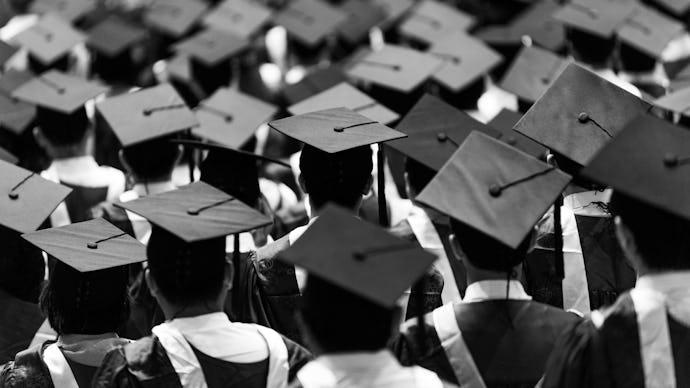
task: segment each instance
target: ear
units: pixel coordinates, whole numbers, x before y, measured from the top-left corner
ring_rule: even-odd
[[[126,170],[130,172],[132,171],[131,167],[128,161],[124,155],[124,150],[121,148],[118,152],[118,158],[122,165],[125,169]]]
[[[300,173],[298,177],[298,183],[300,188],[304,194],[308,194],[304,180],[303,175]]]
[[[144,274],[145,281],[147,285],[152,296],[157,299],[158,297],[159,292],[159,288],[156,283],[154,278],[151,276],[150,271],[148,268],[146,268]]]
[[[48,149],[50,147],[50,143],[49,142],[39,127],[34,127],[32,131],[32,133],[36,141],[40,147],[44,149]]]
[[[234,268],[231,259],[232,258],[226,257],[226,260],[224,268],[224,279],[223,284],[224,288],[228,290],[232,289],[233,285],[234,272]]]
[[[451,249],[451,251],[453,255],[456,260],[459,260],[464,262],[464,253],[463,253],[460,245],[454,233],[452,233],[448,235],[448,242]]]
[[[370,175],[365,185],[362,190],[362,195],[366,195],[370,193],[373,185],[373,175]]]
[[[638,249],[632,232],[619,216],[615,216],[614,220],[615,224],[616,235],[624,254],[628,260],[633,263],[633,265],[639,272],[640,268],[639,267],[641,263],[638,257]]]
[[[417,193],[415,193],[409,182],[409,176],[408,172],[404,172],[404,177],[405,189],[407,196],[411,200],[415,198]]]

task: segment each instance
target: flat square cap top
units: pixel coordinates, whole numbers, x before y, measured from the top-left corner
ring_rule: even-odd
[[[405,137],[404,134],[346,108],[337,108],[313,112],[269,122],[269,126],[290,137],[328,153],[334,153],[358,147]]]
[[[386,107],[382,105],[363,92],[347,83],[343,82],[287,108],[292,115],[299,115],[317,111],[340,107],[344,107],[371,119],[386,125],[398,119],[399,115]]]
[[[549,50],[556,51],[562,48],[565,43],[565,31],[562,24],[550,17],[560,7],[556,0],[542,0],[535,3],[517,17],[510,25],[510,34],[520,40],[525,36],[529,36],[532,41],[538,45]]]
[[[581,165],[587,165],[596,152],[639,114],[644,112],[651,107],[648,103],[572,62],[515,126],[516,130],[539,143]]]
[[[275,16],[274,23],[283,26],[297,41],[306,46],[311,48],[317,46],[329,35],[335,33],[338,26],[347,19],[347,13],[324,2],[319,0],[294,0]]]
[[[34,75],[27,71],[20,71],[13,69],[8,69],[0,78],[0,124],[4,128],[16,134],[23,133],[34,119],[36,115],[36,106],[16,99],[11,97],[12,92],[25,83],[33,79]]]
[[[95,50],[99,53],[108,57],[113,57],[118,55],[135,45],[139,43],[147,37],[147,31],[116,16],[111,16],[101,22],[88,31],[88,36],[87,45]]]
[[[347,13],[347,19],[338,26],[339,35],[347,44],[354,45],[368,38],[370,29],[378,25],[386,19],[386,12],[382,6],[373,2],[366,0],[347,0],[342,4],[340,9]]]
[[[491,136],[498,136],[498,132],[474,119],[468,115],[434,96],[427,94],[421,98],[395,128],[409,137],[392,141],[388,145],[408,157],[436,171],[440,170],[472,131],[479,131],[486,132]]]
[[[520,113],[508,110],[509,109],[504,109],[489,122],[488,123],[489,126],[499,131],[500,134],[497,138],[505,143],[514,147],[536,158],[540,158],[548,152],[547,148],[529,138],[512,129],[522,116]]]
[[[315,94],[325,90],[347,80],[342,68],[337,65],[331,65],[327,67],[317,69],[307,74],[299,83],[288,85],[283,89],[282,93],[288,104],[293,104],[301,101]]]
[[[258,2],[250,0],[226,0],[210,12],[206,14],[203,20],[204,24],[218,30],[222,30],[237,36],[247,38],[252,35],[270,20],[272,16],[272,10]]]
[[[320,216],[290,248],[279,255],[280,259],[305,269],[312,275],[317,276],[345,290],[385,307],[393,307],[398,299],[433,263],[435,256],[423,250],[416,244],[395,237],[377,226],[361,220],[345,210],[328,204]]]
[[[200,125],[192,131],[196,135],[233,148],[238,148],[245,144],[254,134],[258,127],[270,119],[278,111],[276,106],[229,88],[220,88],[208,99],[201,102],[196,109],[195,113]]]
[[[583,169],[582,175],[592,180],[609,186],[621,193],[686,220],[690,220],[690,155],[690,132],[650,115],[641,115],[636,118],[613,140],[607,144],[588,166]]]
[[[637,2],[631,1],[609,0],[572,0],[554,13],[553,17],[561,22],[565,25],[600,37],[607,38],[611,37],[618,26],[631,15],[637,6]]]
[[[72,27],[69,23],[58,16],[53,14],[45,14],[39,19],[37,23],[18,34],[12,40],[12,42],[22,46],[45,65],[50,65],[67,53],[73,48],[86,40],[86,36]]]
[[[97,4],[96,0],[35,0],[31,3],[30,12],[39,14],[52,13],[58,15],[65,20],[72,23],[94,10]]]
[[[380,50],[374,51],[364,57],[346,71],[350,76],[377,84],[400,92],[409,93],[425,81],[443,65],[444,61],[427,53],[425,53],[409,48],[393,45],[386,45]]]
[[[476,22],[473,16],[465,13],[456,8],[435,0],[423,0],[416,5],[404,21],[400,24],[399,29],[400,33],[404,35],[418,40],[422,42],[430,44],[435,42],[458,30],[465,31],[473,27]]]
[[[195,115],[187,106],[175,90],[170,84],[162,84],[157,86],[106,99],[95,106],[97,110],[113,130],[124,147],[198,126],[198,122]]]
[[[433,74],[432,78],[453,92],[457,92],[481,77],[502,62],[502,56],[482,42],[462,31],[455,31],[430,46],[429,54],[443,60],[443,65]]]
[[[663,8],[669,11],[669,12],[677,17],[681,17],[690,11],[690,0],[653,0],[651,1],[659,5]]]
[[[144,19],[148,25],[174,38],[178,38],[185,34],[196,24],[206,11],[208,7],[205,3],[199,0],[155,0],[148,3]]]
[[[628,18],[624,20],[617,31],[617,35],[621,41],[635,48],[652,57],[661,59],[664,50],[673,39],[679,37],[685,30],[683,24],[651,8],[639,5]]]
[[[116,203],[115,205],[137,214],[147,219],[153,224],[173,234],[188,243],[204,240],[245,232],[265,226],[272,223],[271,218],[257,211],[229,195],[203,182],[196,182],[175,190],[160,194],[143,197],[133,201]]]
[[[202,63],[208,66],[214,66],[229,58],[242,53],[248,48],[248,41],[244,38],[219,30],[213,29],[208,29],[197,34],[175,45],[176,50],[198,60]]]
[[[498,86],[530,103],[534,103],[548,88],[565,68],[569,64],[567,60],[547,50],[534,46],[525,46],[520,51],[500,82]]]
[[[56,70],[51,70],[38,76],[18,87],[11,95],[15,98],[45,108],[58,112],[68,114],[84,106],[85,103],[91,99],[108,91],[109,87],[105,86],[99,82],[94,81],[90,81],[84,78],[63,73]]]
[[[654,104],[659,107],[675,113],[686,115],[690,114],[690,86],[682,89],[675,91],[663,96],[658,99],[654,101]]]
[[[0,160],[0,224],[6,227],[21,233],[31,232],[37,229],[53,211],[67,196],[73,190],[40,177],[40,175]]]
[[[514,250],[520,244],[561,193],[570,180],[570,176],[553,167],[499,141],[479,132],[473,132],[436,176],[418,196],[417,200],[491,237]]]
[[[100,218],[56,228],[45,229],[23,235],[22,237],[32,244],[64,263],[82,273],[106,269],[146,261],[146,246],[137,240],[103,219]]]
[[[10,45],[3,41],[0,41],[0,66],[4,66],[4,65],[9,59],[15,55],[18,50],[18,49]]]
[[[0,77],[0,93],[8,95],[8,96],[18,88],[27,82],[31,81],[35,76],[32,72],[28,71],[22,71],[14,69],[10,69],[3,73]]]

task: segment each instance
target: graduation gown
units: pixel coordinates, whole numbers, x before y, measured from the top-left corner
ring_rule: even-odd
[[[34,335],[43,322],[43,316],[37,304],[24,301],[19,299],[0,289],[0,326],[0,364],[3,364],[14,359],[15,355],[29,346]]]

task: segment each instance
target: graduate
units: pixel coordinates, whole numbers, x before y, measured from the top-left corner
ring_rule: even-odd
[[[424,251],[416,245],[390,235],[378,227],[357,218],[348,210],[327,204],[322,210],[322,214],[293,246],[280,254],[280,259],[304,268],[309,272],[298,317],[305,339],[317,357],[298,372],[296,382],[290,387],[426,387],[443,387],[443,383],[435,373],[417,366],[403,367],[385,347],[396,323],[396,301],[410,284],[423,275],[434,260],[434,256]]]
[[[152,335],[111,352],[104,361],[94,380],[94,387],[131,387],[150,386],[171,387],[206,386],[211,387],[282,387],[310,357],[306,350],[272,330],[258,325],[231,322],[223,311],[227,294],[232,285],[233,273],[232,263],[225,256],[226,235],[240,233],[270,224],[270,219],[223,192],[203,182],[197,182],[172,191],[120,204],[124,208],[147,218],[154,226],[147,248],[148,266],[145,277],[148,287],[160,305],[166,320],[152,329]]]
[[[519,280],[521,265],[532,246],[534,226],[571,179],[567,174],[482,133],[476,131],[471,133],[450,160],[417,197],[418,201],[450,216],[454,248],[462,259],[467,272],[467,287],[463,300],[447,304],[426,315],[422,323],[413,319],[401,327],[401,333],[390,345],[403,365],[419,365],[438,373],[441,378],[461,386],[533,386],[542,378],[548,357],[561,331],[578,319],[576,315],[531,300]],[[427,339],[422,345],[417,340],[421,334]]]
[[[127,289],[127,265],[145,260],[145,247],[140,243],[101,218],[58,228],[45,229],[23,235],[24,239],[58,259],[47,285],[40,296],[40,305],[51,326],[58,334],[57,338],[18,353],[13,361],[5,365],[0,373],[0,385],[42,387],[90,387],[92,378],[107,352],[119,345],[126,344],[128,340],[119,338],[116,332],[127,319],[129,312],[129,303]]]
[[[687,201],[687,184],[690,177],[687,154],[690,147],[690,137],[686,131],[647,115],[638,117],[615,139],[605,147],[583,171],[583,175],[599,183],[609,185],[614,189],[611,203],[615,210],[616,232],[625,253],[637,270],[639,277],[635,288],[620,296],[614,305],[606,309],[593,311],[589,319],[572,327],[559,341],[551,358],[543,387],[682,387],[690,385],[690,294],[688,286],[690,279],[690,247],[687,236],[690,225],[690,208]]]

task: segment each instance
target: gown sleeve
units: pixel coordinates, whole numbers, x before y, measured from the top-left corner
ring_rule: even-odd
[[[307,363],[313,359],[313,355],[305,348],[297,343],[286,337],[281,335],[284,343],[285,343],[288,353],[288,363],[289,365],[288,382],[293,382],[298,371]]]

